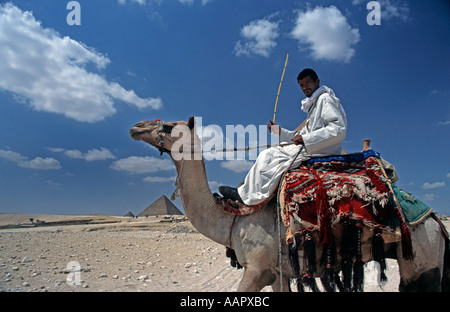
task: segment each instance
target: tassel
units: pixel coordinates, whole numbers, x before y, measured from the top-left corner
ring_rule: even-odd
[[[297,291],[300,292],[304,292],[304,289],[301,278],[298,278],[297,281]]]
[[[316,281],[314,277],[314,273],[316,272],[316,258],[315,247],[311,232],[305,234],[304,247],[305,259],[307,263],[305,267],[307,268],[306,272],[303,277],[301,283],[311,288],[312,292],[318,292],[320,291],[317,285]]]
[[[311,173],[315,176],[318,185],[317,187],[315,199],[317,215],[318,216],[319,232],[319,241],[322,246],[331,245],[332,238],[331,225],[331,218],[328,203],[327,193],[327,189],[323,185],[322,180],[319,176],[314,169],[310,168]]]
[[[335,282],[337,287],[339,291],[340,292],[344,292],[346,291],[342,282],[339,275],[339,272],[335,272]]]
[[[360,258],[358,261],[357,259],[354,265],[354,272],[353,277],[354,291],[357,292],[363,292],[364,284],[364,264]]]
[[[314,242],[312,238],[312,234],[310,233],[306,233],[305,237],[304,246],[305,259],[307,260],[307,270],[308,270],[310,274],[314,274],[316,271],[316,256]]]
[[[395,205],[395,211],[398,217],[401,229],[402,238],[401,236],[402,249],[403,259],[412,261],[414,258],[414,256],[412,248],[411,235],[410,231],[403,217],[402,208],[397,198],[393,188],[392,183],[386,173],[380,160],[377,159],[379,166],[387,180],[387,184],[392,195]]]
[[[382,232],[379,228],[374,230],[374,235],[372,241],[372,256],[374,260],[375,261],[379,263],[380,267],[380,281],[382,285],[386,283],[387,279],[387,277],[385,274],[386,267],[386,263],[384,247],[384,240],[382,236]]]
[[[357,222],[356,226],[357,232],[356,230],[357,236],[357,241],[356,260],[354,264],[353,281],[353,290],[356,292],[362,292],[364,287],[364,264],[362,260],[362,250],[361,246],[362,230],[362,226],[361,222]]]
[[[312,292],[320,292],[319,288],[318,287],[315,279],[312,275],[307,272],[304,275],[303,280],[302,278],[302,283],[307,286],[311,288]]]
[[[294,238],[290,241],[288,245],[289,253],[289,259],[295,278],[296,276],[297,282],[297,288],[298,292],[303,292],[303,286],[301,282],[300,271],[300,266],[298,254],[297,250],[297,246],[295,238]]]
[[[335,292],[335,277],[334,270],[332,266],[332,264],[334,264],[332,253],[332,247],[327,246],[323,248],[323,253],[321,259],[321,265],[325,264],[324,273],[323,271],[324,277],[321,279],[324,287],[327,292]]]
[[[353,263],[352,259],[343,259],[341,264],[343,277],[343,291],[346,292],[351,292],[352,290],[352,279],[353,267]]]
[[[328,205],[327,196],[327,190],[320,184],[316,193],[316,202],[318,207],[319,223],[320,227],[319,232],[319,241],[322,246],[330,245],[332,240],[331,223],[331,218]]]
[[[400,223],[401,234],[402,254],[404,259],[412,261],[414,258],[413,250],[412,249],[411,234],[409,229],[406,223],[403,215],[402,208],[389,181],[388,180],[390,188],[395,205],[395,211],[397,215],[399,223]]]
[[[335,276],[333,267],[331,265],[327,264],[325,268],[324,273],[323,285],[326,291],[329,292],[334,292],[336,291]]]
[[[405,222],[402,222],[401,227],[401,232],[402,238],[401,236],[402,249],[403,259],[412,261],[414,258],[413,250],[412,249],[411,234],[409,229]]]
[[[403,217],[400,204],[399,204],[394,192],[392,192],[395,204],[395,211],[397,215],[400,224],[401,234],[402,254],[404,259],[407,260],[413,260],[414,258],[413,252],[412,248],[411,235],[410,231]]]
[[[344,229],[341,244],[341,250],[340,252],[342,260],[341,261],[341,266],[343,277],[343,291],[348,292],[352,291],[352,284],[353,262],[353,257],[355,256],[357,248],[357,230],[355,224],[346,217],[343,222]]]
[[[289,252],[289,259],[294,275],[294,276],[298,277],[300,273],[300,268],[299,259],[297,251],[297,247],[296,243],[295,238],[288,244]]]

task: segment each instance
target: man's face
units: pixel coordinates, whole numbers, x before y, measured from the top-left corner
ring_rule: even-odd
[[[307,97],[309,97],[318,89],[320,84],[320,80],[318,79],[315,81],[314,81],[308,76],[298,81],[299,85],[303,92]]]

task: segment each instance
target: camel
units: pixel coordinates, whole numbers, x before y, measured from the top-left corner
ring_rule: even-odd
[[[190,117],[188,121],[164,122],[158,121],[141,121],[129,130],[133,140],[143,141],[159,149],[161,153],[166,152],[172,159],[178,174],[176,185],[179,189],[182,202],[186,215],[198,232],[216,242],[234,250],[239,263],[244,267],[244,273],[237,290],[241,292],[256,292],[270,285],[274,291],[290,291],[290,279],[297,277],[290,264],[288,245],[283,237],[286,230],[283,222],[279,222],[275,200],[270,201],[253,214],[242,216],[233,215],[225,212],[222,205],[218,204],[209,187],[203,157],[197,154],[199,150],[190,148],[198,145],[199,140],[196,134],[194,117]],[[401,244],[396,240],[385,240],[386,257],[397,259],[400,273],[399,291],[450,291],[450,264],[449,243],[437,221],[429,216],[424,222],[410,227],[414,257],[412,261],[403,259]],[[366,263],[371,260],[371,241],[373,234],[371,229],[364,227],[362,237],[363,262]],[[342,228],[339,224],[332,229],[338,251],[339,251]],[[297,244],[300,264],[305,256],[302,244]],[[182,148],[189,157],[174,156],[173,146],[177,152]],[[313,277],[324,277],[317,258],[317,271]],[[313,235],[317,254],[321,255],[317,235]],[[335,266],[335,272],[340,272],[339,260]]]

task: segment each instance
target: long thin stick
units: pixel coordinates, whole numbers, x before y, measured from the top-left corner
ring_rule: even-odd
[[[282,82],[284,77],[285,71],[287,65],[289,54],[287,54],[285,63],[281,79],[279,86],[279,87],[276,99],[275,107],[274,111],[273,120],[271,121],[275,122],[276,113],[278,100],[281,88]]]

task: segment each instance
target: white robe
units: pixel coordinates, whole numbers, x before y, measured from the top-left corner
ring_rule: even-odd
[[[291,163],[303,145],[293,145],[272,147],[261,152],[256,161],[245,178],[244,182],[238,189],[239,194],[246,205],[255,205],[267,199],[277,188],[281,178],[287,169],[299,166],[301,162],[314,156],[322,156],[336,154],[341,154],[342,146],[341,144],[346,135],[347,122],[345,112],[334,92],[329,88],[322,86],[307,100],[314,100],[308,112],[306,126],[298,132],[286,130],[280,127],[280,143],[286,142],[292,143],[291,139],[298,133],[303,137],[304,147],[293,163]]]

